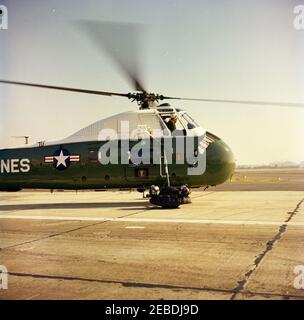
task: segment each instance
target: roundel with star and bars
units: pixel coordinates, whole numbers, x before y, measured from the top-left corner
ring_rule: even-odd
[[[80,162],[80,156],[78,155],[70,155],[72,154],[68,150],[61,147],[62,148],[57,149],[52,156],[45,156],[44,162],[47,163],[53,163],[53,167],[58,170],[61,171],[65,170],[70,167],[71,163],[76,162]]]

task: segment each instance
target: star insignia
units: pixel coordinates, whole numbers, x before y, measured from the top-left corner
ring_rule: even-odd
[[[71,155],[69,151],[68,150],[61,147],[61,148],[56,150],[53,155],[54,156],[45,156],[44,158],[44,162],[47,163],[53,163],[54,168],[55,168],[60,171],[67,169],[70,165],[71,163],[76,162],[80,162],[80,155]]]

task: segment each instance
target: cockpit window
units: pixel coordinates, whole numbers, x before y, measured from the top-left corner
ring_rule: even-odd
[[[183,125],[177,116],[173,114],[165,116],[162,117],[167,127],[171,132],[173,135],[177,136],[181,136],[186,134],[185,129]]]
[[[189,129],[193,129],[197,127],[198,127],[198,125],[187,113],[183,113],[182,116],[185,121],[186,121],[187,127]]]

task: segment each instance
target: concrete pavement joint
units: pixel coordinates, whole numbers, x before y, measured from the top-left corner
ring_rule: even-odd
[[[297,205],[293,211],[292,212],[288,212],[289,216],[279,228],[278,232],[277,232],[273,238],[266,243],[266,247],[256,258],[253,265],[252,266],[245,274],[243,279],[237,282],[239,283],[237,287],[232,291],[234,292],[232,295],[230,299],[234,300],[238,294],[242,292],[247,284],[250,278],[254,272],[259,266],[267,254],[272,250],[274,246],[281,238],[284,232],[286,231],[288,224],[294,216],[295,216],[304,200],[304,197]]]
[[[182,286],[166,284],[160,284],[146,283],[117,280],[93,279],[88,278],[74,277],[51,275],[32,274],[22,273],[8,272],[9,275],[14,276],[25,277],[29,277],[39,279],[63,280],[70,281],[76,281],[91,282],[109,284],[119,284],[125,287],[130,287],[153,288],[174,289],[185,290],[189,290],[210,291],[227,293],[231,293],[231,290],[227,289],[205,288],[186,286]]]
[[[191,290],[196,291],[228,293],[235,293],[234,289],[225,289],[205,287],[197,287],[177,285],[151,283],[131,282],[132,281],[114,280],[96,279],[77,277],[72,277],[56,275],[30,274],[26,273],[8,272],[9,275],[19,277],[28,277],[36,279],[61,280],[70,281],[91,282],[105,284],[118,284],[124,287],[141,288],[156,288],[174,290]],[[281,297],[285,299],[293,298],[300,299],[304,299],[304,296],[292,295],[286,295],[278,293],[261,292],[245,291],[242,290],[237,293],[242,294],[253,295],[257,296],[258,295],[268,297]]]
[[[35,239],[17,244],[16,244],[2,248],[0,248],[0,251],[13,248],[27,244],[28,244],[51,238],[55,237],[68,233],[92,226],[100,224],[107,222],[108,221],[103,221],[99,222],[76,228],[64,231],[59,233],[51,234],[47,236],[36,239]]]

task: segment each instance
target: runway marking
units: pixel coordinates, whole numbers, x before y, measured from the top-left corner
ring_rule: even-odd
[[[26,251],[31,250],[35,248],[33,245],[32,247],[24,248],[20,248],[19,251]]]
[[[124,228],[128,229],[143,229],[146,227],[142,226],[128,226]]]
[[[93,221],[126,222],[132,222],[155,223],[178,223],[201,224],[217,224],[240,225],[260,225],[281,226],[284,221],[269,221],[241,220],[236,220],[196,219],[172,219],[144,218],[140,218],[108,217],[100,217],[68,216],[44,216],[22,215],[0,215],[0,219],[10,219],[33,220],[54,220],[77,221]],[[300,226],[304,226],[304,221],[302,222],[285,222],[289,225]]]

